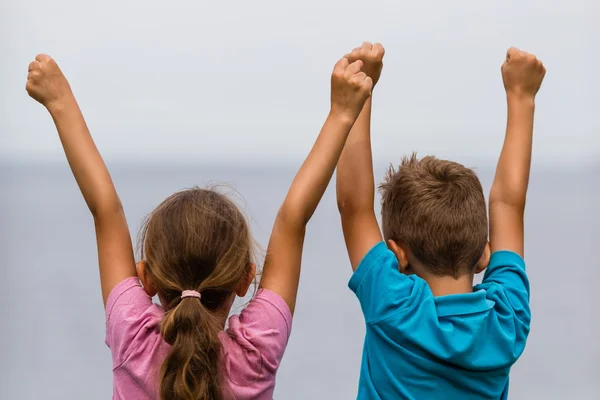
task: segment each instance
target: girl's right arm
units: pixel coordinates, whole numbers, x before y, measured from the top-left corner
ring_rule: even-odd
[[[68,82],[54,60],[46,55],[38,55],[29,67],[26,89],[30,96],[46,107],[54,121],[69,164],[83,196],[94,219],[97,241],[100,273],[103,299],[105,304],[112,289],[121,281],[136,274],[132,244],[128,227],[122,206],[108,171],[94,143]]]
[[[373,81],[361,72],[362,62],[358,61],[351,64],[344,58],[335,65],[331,81],[331,111],[311,151],[298,172],[277,215],[269,243],[260,287],[273,291],[283,298],[293,314],[295,306],[306,225],[312,216],[328,185],[336,166],[348,135],[365,102],[370,95]]]

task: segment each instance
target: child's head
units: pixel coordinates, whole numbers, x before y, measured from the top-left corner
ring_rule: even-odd
[[[487,243],[488,227],[485,199],[480,181],[474,172],[460,164],[429,156],[419,159],[413,154],[404,158],[397,171],[392,166],[380,188],[382,195],[382,225],[384,237],[398,257],[401,271],[408,273],[417,273],[430,276],[459,278],[463,276],[470,276],[486,267],[489,254]]]
[[[252,241],[248,224],[238,207],[224,195],[211,190],[194,188],[175,193],[160,204],[147,218],[141,232],[140,241],[142,260],[138,267],[138,274],[150,296],[157,293],[165,309],[165,315],[161,325],[161,333],[165,341],[171,345],[171,349],[162,367],[159,389],[161,399],[222,399],[218,361],[220,357],[220,344],[218,333],[223,327],[236,294],[243,297],[254,279],[255,267],[252,261]],[[182,297],[183,290],[197,291],[202,297]]]

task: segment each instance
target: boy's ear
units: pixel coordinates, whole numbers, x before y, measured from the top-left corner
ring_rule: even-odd
[[[158,291],[154,285],[150,276],[147,271],[146,267],[147,265],[146,261],[142,260],[136,266],[138,278],[142,283],[143,287],[146,292],[150,297],[154,297]]]
[[[388,247],[395,255],[398,261],[399,267],[399,271],[404,274],[407,274],[407,269],[409,265],[408,256],[408,252],[404,249],[402,245],[400,245],[393,240],[389,239],[387,242]]]
[[[246,274],[242,280],[238,284],[235,289],[235,292],[238,297],[244,297],[247,293],[251,284],[254,280],[256,275],[256,263],[250,262],[248,270]]]
[[[475,273],[478,274],[484,271],[488,266],[490,261],[491,255],[491,249],[490,244],[488,241],[485,246],[484,250],[478,263],[475,270]]]

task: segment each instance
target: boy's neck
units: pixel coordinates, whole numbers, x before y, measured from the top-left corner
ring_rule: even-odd
[[[473,277],[468,275],[464,275],[456,279],[450,276],[431,276],[423,277],[427,282],[432,292],[435,297],[456,294],[472,293],[473,289]]]

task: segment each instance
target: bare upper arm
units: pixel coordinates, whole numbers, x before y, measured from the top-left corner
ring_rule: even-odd
[[[125,279],[132,276],[136,276],[136,270],[132,242],[124,213],[122,209],[103,213],[94,218],[98,251],[98,255],[103,301],[105,306],[110,293],[115,286]]]
[[[490,243],[492,252],[503,250],[508,250],[518,254],[524,258],[524,217],[523,210],[519,207],[502,202],[496,202],[490,202],[489,208],[490,220]]]
[[[305,227],[286,223],[279,213],[275,221],[268,246],[260,284],[260,288],[265,288],[279,295],[288,305],[292,314],[294,313],[300,274],[302,253],[305,231]]]
[[[383,240],[377,219],[373,210],[366,210],[358,212],[341,212],[342,225],[345,242],[353,270],[357,270],[356,269],[364,257],[375,245]]]

